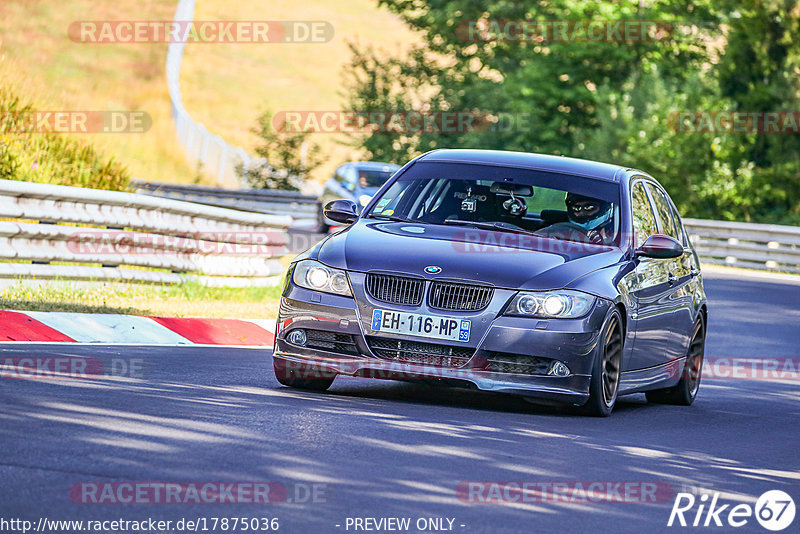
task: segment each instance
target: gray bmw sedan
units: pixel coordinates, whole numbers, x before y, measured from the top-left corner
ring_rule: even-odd
[[[395,174],[360,212],[351,200],[334,200],[325,206],[325,217],[349,226],[302,253],[290,264],[281,298],[273,359],[276,378],[287,387],[327,390],[337,375],[421,381],[525,396],[535,402],[569,404],[590,415],[609,416],[619,396],[643,391],[651,402],[691,405],[699,390],[708,311],[700,265],[672,200],[655,178],[639,170],[584,160],[516,152],[473,150],[436,150],[413,159]]]

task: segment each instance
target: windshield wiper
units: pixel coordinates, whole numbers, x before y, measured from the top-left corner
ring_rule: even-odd
[[[372,219],[385,220],[394,222],[417,223],[420,221],[412,219],[405,218],[392,215],[371,214],[366,216],[366,218]]]
[[[456,219],[448,219],[443,222],[448,225],[471,226],[478,228],[504,232],[532,235],[540,236],[534,232],[519,228],[507,226],[501,222],[468,221]]]

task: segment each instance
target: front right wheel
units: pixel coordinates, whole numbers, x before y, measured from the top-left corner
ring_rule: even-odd
[[[331,386],[335,378],[336,374],[316,366],[294,362],[290,363],[281,358],[273,358],[273,368],[276,379],[281,384],[289,387],[317,391],[325,391]]]
[[[581,412],[587,415],[602,417],[606,417],[610,415],[615,405],[618,392],[621,369],[623,344],[624,342],[621,315],[619,309],[614,307],[607,317],[602,329],[594,361],[590,386],[590,395],[586,404],[581,407]]]

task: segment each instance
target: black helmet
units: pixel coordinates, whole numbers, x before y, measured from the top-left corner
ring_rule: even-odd
[[[583,225],[607,214],[611,207],[611,203],[606,201],[570,192],[566,196],[565,202],[567,209],[568,216],[571,222]]]

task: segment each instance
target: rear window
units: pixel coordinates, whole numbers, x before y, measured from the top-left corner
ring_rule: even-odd
[[[393,170],[363,169],[357,169],[358,181],[360,187],[380,187],[391,177],[394,172]]]

